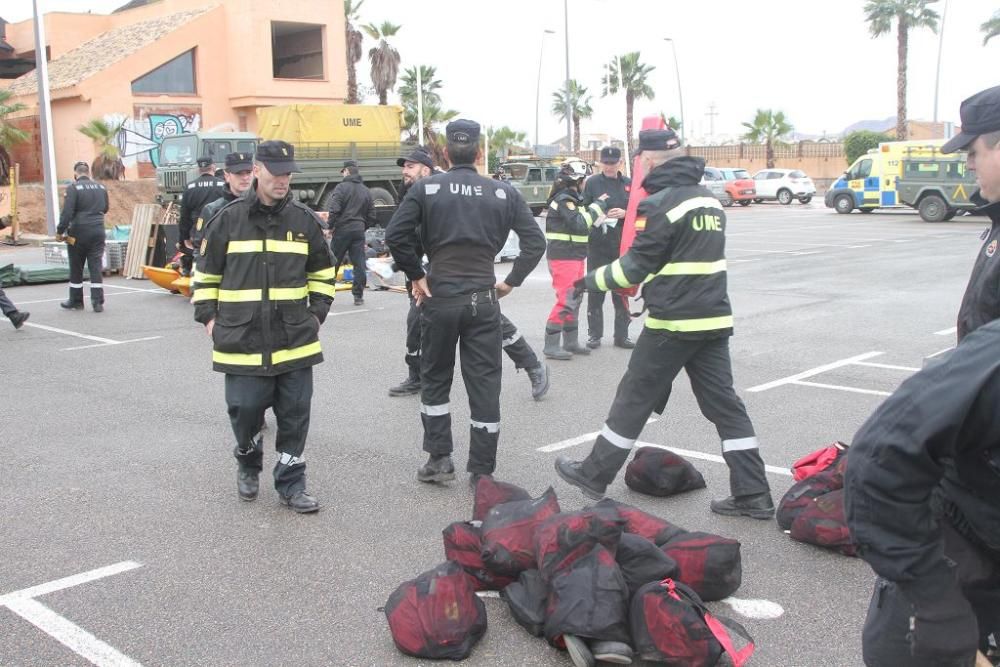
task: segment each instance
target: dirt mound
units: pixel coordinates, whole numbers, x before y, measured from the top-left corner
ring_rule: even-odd
[[[154,203],[157,191],[155,179],[143,179],[134,181],[102,181],[108,190],[110,205],[106,220],[106,226],[131,224],[133,208],[138,204],[147,203]],[[21,232],[42,234],[46,233],[46,206],[44,198],[44,186],[40,183],[25,183],[18,187],[18,206]],[[59,184],[59,202],[61,207],[64,201],[67,184]]]

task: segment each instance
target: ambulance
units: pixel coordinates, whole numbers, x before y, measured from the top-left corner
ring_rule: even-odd
[[[856,209],[866,214],[881,208],[909,208],[897,195],[896,181],[902,174],[904,160],[909,158],[946,159],[939,151],[946,139],[881,142],[877,149],[872,149],[857,159],[841,177],[831,185],[825,196],[825,206],[834,209],[839,213],[846,214]]]

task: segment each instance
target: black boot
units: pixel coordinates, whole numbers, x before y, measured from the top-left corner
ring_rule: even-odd
[[[318,511],[320,507],[318,501],[304,490],[293,493],[291,496],[281,496],[280,498],[282,503],[298,513],[312,513]]]
[[[417,475],[418,481],[426,483],[436,483],[450,481],[455,479],[454,466],[450,455],[445,455],[439,456],[431,455],[427,463],[418,470]]]
[[[620,448],[612,444],[600,435],[587,458],[582,461],[573,461],[564,456],[556,457],[555,466],[557,474],[566,482],[580,489],[585,495],[594,500],[601,500],[604,496],[607,487],[613,480],[631,453],[631,449]]]
[[[626,337],[625,338],[615,339],[614,346],[625,349],[633,349],[635,346],[635,344],[630,338]]]
[[[537,367],[525,369],[531,383],[532,396],[535,401],[539,401],[549,390],[550,382],[547,366],[540,361]]]
[[[80,310],[84,309],[84,305],[81,300],[81,302],[76,302],[71,299],[60,303],[60,307],[69,310]]]
[[[731,496],[721,500],[713,500],[710,504],[711,511],[720,515],[733,516],[747,516],[755,519],[766,520],[773,517],[775,510],[772,498],[769,492],[755,494],[742,496]]]
[[[416,394],[420,392],[421,388],[420,376],[411,369],[407,378],[398,385],[391,387],[388,392],[390,396],[396,397]]]
[[[586,356],[592,352],[587,348],[580,345],[578,337],[579,331],[576,327],[572,329],[563,329],[563,349],[573,354]]]
[[[27,321],[30,315],[29,312],[20,311],[16,311],[9,316],[10,320],[15,329],[21,329],[25,321]]]
[[[591,349],[591,350],[599,348],[601,345],[601,337],[590,336],[586,344],[587,348]]]
[[[69,287],[69,300],[60,303],[60,307],[69,310],[81,310],[84,308],[83,297],[83,291],[82,287]]]
[[[252,501],[257,498],[259,490],[259,471],[252,469],[246,469],[240,468],[238,471],[238,478],[237,482],[238,494],[241,500],[248,501]]]
[[[545,344],[543,350],[543,354],[545,357],[557,360],[571,360],[573,357],[572,353],[568,352],[560,347],[560,343],[561,331],[555,331],[553,332],[547,329],[545,336]]]

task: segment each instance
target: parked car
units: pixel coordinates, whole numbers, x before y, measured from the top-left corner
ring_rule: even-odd
[[[809,203],[816,192],[815,184],[802,170],[780,169],[766,169],[758,172],[753,176],[756,192],[755,202],[759,203],[766,200],[775,200],[784,205],[790,204],[793,199],[797,199],[803,204]]]
[[[749,205],[754,197],[755,191],[753,187],[753,182],[746,170],[735,168],[724,168],[706,167],[704,174],[700,183],[710,190],[723,206],[728,207],[737,202],[744,206]]]

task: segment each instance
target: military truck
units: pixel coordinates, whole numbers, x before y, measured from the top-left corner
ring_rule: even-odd
[[[316,210],[324,210],[328,207],[334,187],[343,180],[341,173],[344,161],[349,159],[357,161],[361,175],[372,194],[376,206],[379,223],[385,226],[395,209],[402,188],[401,171],[395,160],[411,151],[414,146],[393,142],[314,142],[295,144],[296,162],[302,171],[292,175],[291,185],[292,193],[300,200]],[[252,133],[238,132],[195,132],[165,138],[159,149],[159,164],[156,169],[158,190],[157,201],[164,205],[170,202],[178,202],[187,184],[198,177],[197,157],[211,155],[217,166],[222,167],[226,153],[240,151],[254,153],[259,138]]]
[[[900,202],[917,209],[922,219],[928,222],[938,222],[950,220],[960,212],[977,208],[969,199],[978,191],[974,172],[967,171],[965,152],[951,155],[937,155],[930,157],[903,158],[901,174],[896,180],[896,189]]]
[[[545,210],[549,193],[560,169],[563,159],[549,159],[532,157],[513,157],[504,162],[500,166],[506,176],[506,180],[522,194],[532,211],[536,216]],[[592,171],[588,164],[587,169],[589,175]],[[579,160],[579,158],[568,158],[572,160]]]

